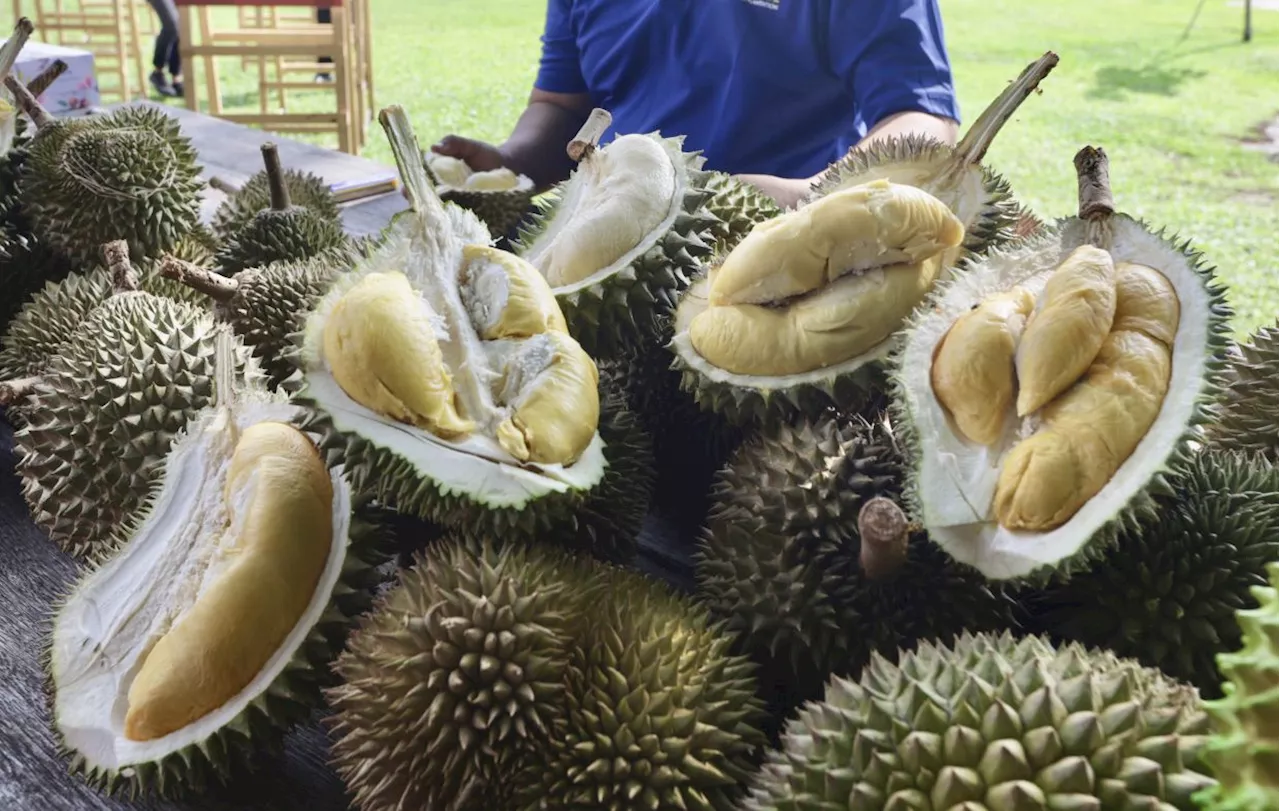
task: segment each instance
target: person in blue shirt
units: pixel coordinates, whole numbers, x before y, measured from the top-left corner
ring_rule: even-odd
[[[565,148],[595,106],[612,114],[612,125],[603,142],[615,134],[660,131],[664,136],[685,135],[685,149],[702,151],[708,168],[733,174],[756,185],[786,207],[798,202],[821,171],[855,147],[892,136],[918,132],[954,144],[959,114],[937,0],[548,0],[540,63],[529,102],[509,138],[499,146],[452,134],[431,147],[433,152],[462,159],[478,172],[503,166],[530,177],[540,189],[565,178],[573,167]]]

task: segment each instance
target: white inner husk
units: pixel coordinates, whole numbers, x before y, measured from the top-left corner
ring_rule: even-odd
[[[807,384],[817,384],[887,358],[896,349],[899,332],[895,331],[886,338],[863,353],[841,362],[799,374],[779,376],[767,376],[735,374],[716,366],[702,357],[693,346],[688,330],[692,319],[708,306],[707,290],[711,278],[709,274],[692,285],[682,298],[677,309],[672,347],[688,365],[710,380],[747,389],[772,390]],[[930,180],[940,162],[923,164],[888,164],[858,176],[857,181],[842,184],[838,190],[845,190],[880,179],[924,189],[948,206],[968,230],[981,215],[987,195],[980,168],[974,167],[962,173],[960,182],[950,187],[936,187]],[[947,281],[952,275],[951,267],[961,254],[961,248],[949,249],[944,269],[935,282],[934,287]],[[872,268],[841,276],[857,275],[876,270]],[[821,293],[824,287],[806,296]],[[801,296],[790,300],[788,304],[800,300]]]
[[[1021,284],[1039,298],[1051,273],[1073,249],[1085,242],[1084,226],[1074,220],[1064,232],[1062,242],[1037,243],[1016,253],[988,258],[978,270],[962,274],[912,331],[904,349],[900,373],[920,445],[918,489],[923,506],[923,520],[932,538],[958,560],[976,567],[987,577],[1003,579],[1023,576],[1044,565],[1051,565],[1079,551],[1100,528],[1119,514],[1164,466],[1191,419],[1205,388],[1210,330],[1208,295],[1199,277],[1179,252],[1127,219],[1117,219],[1111,253],[1116,262],[1130,261],[1157,269],[1170,281],[1180,300],[1180,315],[1167,394],[1154,424],[1102,491],[1059,528],[1045,532],[1012,531],[998,526],[993,517],[992,501],[1002,461],[1019,436],[1034,426],[1035,413],[1022,422],[1010,415],[1003,440],[990,450],[962,439],[932,392],[930,376],[933,353],[955,319],[987,297]]]
[[[488,230],[474,215],[455,206],[445,206],[451,222],[447,228],[433,227],[428,219],[408,211],[398,216],[392,234],[372,257],[341,277],[307,319],[302,355],[307,369],[305,392],[330,416],[337,431],[355,434],[402,457],[447,494],[460,493],[493,507],[520,508],[546,494],[593,487],[605,470],[604,444],[598,433],[573,465],[520,463],[493,439],[496,427],[520,401],[500,401],[502,371],[514,353],[525,363],[539,355],[533,349],[547,340],[536,337],[524,342],[481,341],[472,322],[473,314],[496,320],[505,302],[508,290],[502,270],[469,272],[466,285],[459,283],[464,244],[490,244]],[[437,318],[439,345],[451,371],[464,416],[477,422],[478,430],[461,440],[448,440],[411,425],[381,415],[350,397],[334,379],[323,353],[323,327],[340,297],[368,273],[403,272]],[[534,384],[542,369],[521,368],[525,392]],[[502,283],[495,283],[494,274],[503,276]]]
[[[150,741],[132,741],[123,736],[128,691],[151,646],[186,613],[229,560],[217,543],[229,521],[229,509],[221,495],[238,434],[217,423],[220,412],[206,412],[174,446],[155,504],[124,548],[84,580],[59,614],[52,636],[52,671],[56,692],[55,724],[70,745],[93,766],[115,770],[152,761],[209,737],[235,718],[277,678],[328,606],[346,557],[351,509],[351,492],[338,467],[330,471],[334,494],[332,517],[334,532],[329,555],[314,594],[297,624],[253,681],[227,703],[178,731]],[[237,407],[233,421],[242,430],[265,420],[288,422],[297,410],[288,404],[272,403]]]
[[[554,216],[522,254],[526,260],[537,266],[541,256],[555,245],[567,229],[585,229],[583,217],[590,215],[591,210],[579,211],[584,204],[595,205],[600,202],[594,194],[600,184],[608,180],[611,172],[625,170],[609,162],[609,151],[607,146],[594,152],[581,164],[565,187]],[[632,247],[611,263],[576,282],[552,288],[557,296],[568,295],[596,284],[605,278],[625,268],[652,248],[671,228],[682,210],[689,183],[688,168],[677,144],[652,136],[641,137],[652,137],[668,157],[674,186],[665,215]]]

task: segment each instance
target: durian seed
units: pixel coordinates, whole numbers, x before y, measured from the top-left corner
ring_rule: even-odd
[[[866,502],[860,509],[857,520],[860,542],[859,562],[863,573],[869,579],[880,579],[893,573],[905,562],[908,550],[909,524],[903,510],[893,501],[884,497],[874,497]]]

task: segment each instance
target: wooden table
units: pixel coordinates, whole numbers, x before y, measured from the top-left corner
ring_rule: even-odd
[[[288,735],[284,754],[261,761],[254,777],[193,799],[172,802],[149,799],[108,798],[68,773],[66,762],[56,751],[38,656],[45,644],[49,611],[54,600],[75,582],[78,568],[31,521],[13,472],[12,429],[0,413],[0,802],[0,811],[319,811],[345,811],[350,801],[337,774],[327,765],[327,739],[316,719]],[[267,139],[276,141],[285,167],[306,168],[330,180],[340,180],[379,165],[319,147],[274,137],[179,108],[168,108],[179,120],[211,171],[239,184],[262,165],[258,146]],[[636,567],[688,590],[692,585],[689,579],[690,533],[677,531],[671,520],[657,513],[651,514],[640,537],[641,554]],[[398,191],[347,205],[342,214],[351,233],[374,233],[406,205]]]

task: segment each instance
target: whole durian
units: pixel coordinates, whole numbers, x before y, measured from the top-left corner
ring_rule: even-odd
[[[908,809],[923,811],[1034,811],[1137,808],[1194,811],[1193,794],[1214,782],[1199,762],[1209,723],[1192,689],[1109,653],[1071,645],[1056,649],[1041,638],[965,633],[950,647],[923,644],[893,664],[877,655],[857,682],[833,678],[823,701],[809,704],[788,724],[782,748],[772,753],[753,785],[743,811],[810,811]]]
[[[1227,365],[1222,377],[1223,392],[1215,419],[1205,427],[1209,446],[1224,449],[1262,452],[1274,464],[1277,459],[1277,448],[1280,443],[1280,329],[1272,325],[1256,330],[1245,342],[1234,342],[1229,351]]]
[[[340,467],[329,466],[311,438],[295,426],[298,409],[261,388],[236,384],[236,351],[226,327],[218,348],[216,404],[197,412],[165,456],[146,506],[100,549],[102,561],[79,581],[56,609],[48,655],[53,726],[74,770],[110,791],[170,795],[203,793],[211,783],[225,783],[260,760],[264,749],[278,746],[286,728],[309,719],[323,704],[322,687],[333,681],[329,668],[356,616],[371,605],[382,534],[363,517]]]
[[[480,172],[474,171],[463,161],[456,158],[430,153],[425,156],[425,168],[442,201],[451,202],[474,212],[488,227],[493,238],[498,239],[512,235],[516,227],[531,209],[536,190],[533,181],[525,175],[519,175],[504,167]]]
[[[1280,806],[1280,742],[1277,735],[1277,719],[1280,715],[1280,604],[1277,600],[1280,574],[1280,565],[1272,561],[1267,567],[1269,585],[1251,588],[1257,608],[1240,610],[1237,615],[1244,643],[1240,649],[1218,654],[1218,665],[1227,680],[1223,686],[1224,698],[1204,703],[1212,722],[1212,731],[1204,756],[1219,784],[1206,789],[1196,797],[1204,811],[1269,811]]]
[[[658,133],[621,135],[603,147],[596,146],[611,121],[607,111],[596,109],[568,149],[579,165],[569,178],[541,198],[539,211],[522,227],[514,249],[545,276],[563,310],[571,334],[593,358],[604,359],[659,335],[665,318],[673,312],[678,294],[686,288],[699,261],[710,256],[715,238],[712,231],[718,221],[705,207],[711,192],[706,187],[709,176],[701,153],[683,151],[683,136],[663,137]]]
[[[264,169],[255,173],[240,188],[228,191],[227,197],[214,213],[211,224],[212,233],[220,240],[229,240],[250,223],[259,212],[272,206],[270,174]],[[291,204],[310,210],[324,220],[336,222],[341,218],[339,204],[329,185],[320,177],[312,173],[293,169],[284,169],[279,176],[287,191]]]
[[[1261,457],[1222,451],[1203,451],[1192,458],[1186,471],[1171,480],[1172,496],[1156,496],[1154,512],[1137,527],[1121,530],[1116,545],[1089,569],[1027,596],[1026,601],[1034,614],[1037,629],[1058,638],[1104,648],[1162,670],[1171,677],[1195,685],[1207,698],[1218,695],[1223,676],[1215,664],[1216,656],[1238,649],[1241,640],[1235,612],[1256,605],[1251,590],[1267,585],[1267,567],[1280,556],[1280,481],[1275,466]]]
[[[753,185],[724,172],[712,171],[708,176],[706,187],[712,193],[706,204],[707,210],[717,218],[711,229],[713,244],[712,256],[723,256],[734,247],[758,224],[774,218],[784,213],[776,201]]]
[[[249,268],[264,266],[277,261],[298,261],[347,246],[349,241],[342,227],[341,220],[321,210],[293,204],[284,178],[275,144],[267,143],[261,147],[266,175],[270,188],[270,204],[260,210],[249,220],[226,237],[215,257],[222,273],[230,275]]]
[[[98,245],[118,238],[126,241],[135,260],[173,250],[180,240],[198,226],[202,182],[194,148],[171,116],[153,106],[126,106],[102,115],[55,120],[13,76],[4,81],[37,130],[28,148],[22,183],[22,203],[30,218],[35,235],[78,267],[92,266],[97,258]]]
[[[1079,215],[1059,221],[1054,228],[976,259],[918,309],[905,330],[893,370],[897,427],[908,451],[911,512],[946,553],[978,569],[987,578],[1042,583],[1089,568],[1115,544],[1119,531],[1155,514],[1154,495],[1168,491],[1167,477],[1183,468],[1215,403],[1230,314],[1222,287],[1192,247],[1114,210],[1104,151],[1086,146],[1075,157],[1080,193]]]
[[[1059,59],[1051,51],[1024,70],[988,107],[955,147],[913,136],[856,150],[829,170],[811,200],[755,226],[726,254],[718,258],[679,299],[671,348],[685,388],[700,406],[735,424],[762,425],[801,416],[812,419],[826,409],[856,410],[882,386],[884,363],[897,345],[899,328],[937,283],[949,277],[962,259],[1010,236],[1015,210],[1006,184],[980,162],[998,132]]]

